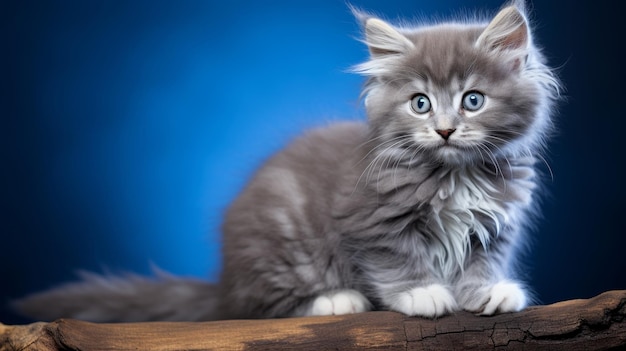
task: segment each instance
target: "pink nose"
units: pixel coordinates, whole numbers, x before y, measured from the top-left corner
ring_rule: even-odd
[[[436,130],[436,131],[444,140],[448,140],[449,136],[454,132],[455,132],[456,129],[445,129],[443,130]]]

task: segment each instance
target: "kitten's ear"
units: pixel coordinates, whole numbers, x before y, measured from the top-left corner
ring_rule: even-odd
[[[530,41],[530,36],[528,28],[528,24],[525,17],[516,6],[508,6],[500,11],[489,24],[477,40],[477,45],[493,50],[509,50],[526,49]]]
[[[519,68],[520,64],[520,58],[525,60],[531,41],[528,23],[523,12],[523,2],[518,1],[519,4],[515,4],[504,8],[497,14],[478,38],[476,45],[485,49],[490,52],[505,53],[509,53],[515,56],[514,68]]]
[[[389,24],[384,21],[369,15],[354,8],[351,8],[353,13],[362,26],[365,36],[363,41],[368,47],[370,53],[371,59],[352,68],[353,72],[367,76],[383,76],[393,70],[397,62],[398,58],[405,54],[414,47],[414,44],[399,31]]]
[[[364,26],[365,36],[365,42],[369,49],[372,58],[396,54],[402,54],[414,47],[413,43],[389,24],[377,18],[362,18],[361,19]]]

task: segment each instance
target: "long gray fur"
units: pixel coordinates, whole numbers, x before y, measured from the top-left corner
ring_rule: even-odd
[[[558,91],[558,81],[534,43],[522,1],[507,4],[491,21],[453,22],[407,28],[395,27],[361,12],[356,13],[363,24],[371,59],[354,69],[368,78],[364,91],[368,123],[339,123],[309,131],[265,163],[230,207],[223,224],[223,272],[218,285],[169,277],[156,280],[91,275],[79,282],[27,297],[15,303],[19,310],[34,317],[48,319],[71,317],[97,321],[188,320],[284,317],[358,312],[370,309],[394,310],[411,315],[434,317],[462,309],[484,314],[515,311],[525,307],[530,301],[529,293],[515,277],[515,267],[536,211],[537,176],[535,168],[552,129],[550,116]],[[460,102],[468,91],[484,93],[486,104],[476,112],[464,110]],[[409,105],[416,94],[426,94],[434,107],[426,114],[416,113]],[[445,139],[437,130],[455,130]]]

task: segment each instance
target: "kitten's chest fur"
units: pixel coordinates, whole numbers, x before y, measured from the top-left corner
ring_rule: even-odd
[[[532,168],[522,165],[507,165],[508,169],[504,174],[500,167],[465,167],[443,171],[432,176],[438,178],[436,189],[429,200],[431,217],[426,223],[427,228],[424,232],[431,237],[430,253],[436,264],[440,266],[445,276],[458,268],[462,269],[472,249],[478,245],[488,251],[493,240],[503,233],[503,229],[508,228],[520,219],[526,209],[530,206],[534,184],[532,180],[534,173]]]
[[[380,238],[384,237],[383,246],[393,241],[406,246],[406,251],[429,256],[433,265],[438,266],[442,276],[450,276],[463,269],[473,248],[481,247],[488,251],[494,239],[521,220],[531,202],[534,183],[533,160],[524,159],[506,163],[505,167],[490,165],[470,166],[450,168],[441,167],[435,168],[426,166],[416,169],[393,169],[379,177],[377,185],[369,188],[375,199],[369,202],[379,208],[360,219],[362,223],[356,226],[363,230],[354,234]]]

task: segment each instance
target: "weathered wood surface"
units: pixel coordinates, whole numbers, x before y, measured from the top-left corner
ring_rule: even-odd
[[[606,292],[592,299],[567,301],[545,306],[532,307],[518,313],[504,314],[491,317],[480,317],[464,312],[433,320],[414,318],[391,312],[371,312],[353,315],[265,320],[237,320],[195,323],[177,322],[128,323],[122,324],[96,324],[73,320],[59,320],[49,323],[40,322],[28,325],[14,326],[0,325],[0,351],[99,350],[266,350],[365,350],[369,349],[410,350],[482,350],[498,349],[517,350],[589,350],[626,349],[626,290]]]

